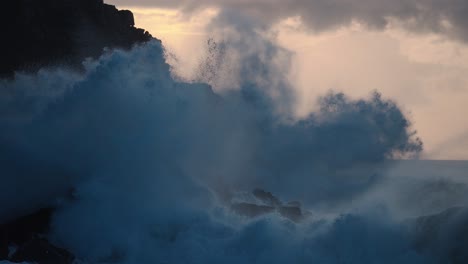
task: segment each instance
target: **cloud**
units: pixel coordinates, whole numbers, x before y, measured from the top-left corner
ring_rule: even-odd
[[[85,62],[85,72],[81,75],[45,70],[36,75],[18,75],[15,80],[0,82],[0,91],[4,91],[0,117],[0,219],[45,205],[58,206],[53,220],[51,240],[91,263],[341,263],[344,259],[349,263],[437,263],[431,255],[417,250],[412,243],[411,231],[379,207],[400,196],[408,198],[395,204],[438,191],[443,194],[453,191],[452,184],[423,184],[419,192],[401,186],[416,185],[420,182],[413,179],[391,185],[379,180],[384,162],[391,158],[419,154],[423,145],[413,131],[410,123],[397,104],[376,92],[363,99],[352,99],[341,93],[330,93],[318,98],[318,109],[300,120],[290,118],[290,107],[295,103],[296,95],[287,79],[290,53],[279,47],[263,24],[242,15],[225,10],[211,25],[214,36],[208,47],[208,58],[202,63],[198,81],[211,84],[181,81],[172,75],[161,42],[152,42],[129,51],[111,51],[97,60]],[[314,212],[311,220],[297,225],[275,215],[252,220],[238,217],[224,207],[223,198],[232,192],[248,190],[262,186],[281,197],[299,199]],[[454,197],[443,203],[444,208],[465,198],[465,186],[461,186]],[[350,215],[349,211],[357,207],[365,208]],[[359,200],[372,189],[373,196]]]
[[[305,247],[299,231],[292,230],[281,219],[263,220],[257,223],[246,223],[224,210],[224,198],[234,191],[265,187],[286,198],[297,197],[306,204],[327,204],[344,203],[372,186],[373,170],[352,171],[358,165],[371,166],[380,164],[395,155],[416,154],[421,151],[421,143],[413,133],[410,124],[395,103],[376,94],[361,100],[352,100],[341,94],[328,94],[319,100],[321,109],[300,121],[289,119],[289,106],[294,103],[294,94],[287,80],[288,54],[275,44],[268,34],[254,24],[225,22],[231,19],[243,22],[236,14],[228,14],[215,23],[221,38],[214,40],[224,48],[212,50],[212,55],[234,69],[213,77],[233,79],[234,87],[214,91],[208,84],[182,82],[173,77],[164,56],[162,43],[155,41],[128,51],[112,51],[97,60],[85,62],[86,71],[78,76],[57,71],[44,71],[37,75],[19,76],[14,80],[2,82],[0,90],[8,92],[6,108],[2,108],[0,123],[0,217],[9,218],[44,205],[55,205],[59,208],[54,218],[52,238],[59,245],[90,261],[113,261],[122,263],[185,262],[282,263],[291,258],[296,263],[332,257],[331,253],[298,254],[298,248]],[[409,248],[396,242],[391,254]],[[347,252],[348,244],[343,244],[343,250]],[[373,263],[377,256],[368,256]]]
[[[257,0],[249,1],[221,0],[217,1],[209,0],[196,1],[190,0],[163,1],[159,0],[139,0],[135,1],[121,0],[113,0],[114,4],[129,6],[146,6],[168,8],[179,8],[187,12],[210,7],[225,9],[233,9],[245,14],[249,14],[253,17],[259,18],[268,24],[290,17],[299,17],[305,26],[311,31],[326,31],[349,25],[353,22],[358,22],[372,29],[380,30],[392,23],[400,24],[407,29],[415,32],[432,33],[438,33],[448,37],[468,42],[468,18],[466,14],[468,7],[468,2],[461,0],[449,0],[445,1],[431,0],[399,0],[395,1],[375,0],[350,0],[346,1],[336,0],[331,1],[325,0]]]

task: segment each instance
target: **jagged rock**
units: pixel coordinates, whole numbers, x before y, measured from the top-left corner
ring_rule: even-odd
[[[285,204],[279,199],[271,193],[261,189],[257,189],[252,190],[252,195],[256,198],[259,203],[249,202],[236,202],[231,204],[230,207],[232,211],[240,215],[253,218],[256,217],[276,212],[283,217],[288,219],[294,222],[299,222],[308,216],[302,212],[301,205],[299,202],[289,202]]]
[[[17,262],[32,262],[42,264],[71,264],[74,259],[73,255],[65,250],[54,246],[45,239],[36,236],[29,241],[19,247],[17,251],[13,255],[10,259],[10,261]]]
[[[439,258],[441,262],[456,264],[464,264],[468,263],[468,208],[464,207],[455,207],[446,210],[438,214],[427,216],[419,217],[409,222],[409,229],[414,241],[413,243],[416,250],[433,256]]]
[[[29,215],[21,217],[11,222],[0,225],[0,260],[8,260],[16,263],[21,262],[29,262],[41,264],[71,264],[74,258],[72,254],[63,249],[57,247],[51,244],[48,240],[44,238],[48,231],[53,211],[53,208],[46,208]],[[14,246],[17,250],[13,253],[10,252],[10,248]]]
[[[248,203],[236,203],[231,206],[232,210],[238,214],[243,216],[252,217],[256,217],[270,213],[274,212],[276,209],[275,207],[263,205],[259,205]]]
[[[281,201],[276,197],[269,192],[256,188],[258,189],[254,189],[253,192],[252,192],[255,197],[260,200],[267,205],[276,207],[281,205]]]
[[[290,206],[281,206],[278,208],[277,209],[280,214],[280,215],[293,221],[293,222],[297,222],[301,221],[304,217],[304,216],[300,207]]]
[[[151,40],[152,36],[144,30],[135,28],[133,14],[127,10],[118,11],[114,6],[104,4],[102,0],[16,0],[3,2],[0,11],[0,27],[1,31],[0,54],[2,61],[0,65],[0,77],[13,77],[14,71],[21,71],[34,72],[45,66],[67,66],[80,70],[84,59],[101,55],[105,47],[128,49],[133,45]]]
[[[8,239],[7,241],[6,237],[1,236],[0,239],[0,260],[5,260],[9,258],[9,248]],[[1,229],[0,232],[2,232]]]
[[[117,12],[120,17],[120,19],[119,20],[123,22],[124,25],[131,27],[135,26],[135,24],[134,17],[132,12],[128,10],[121,10]]]
[[[78,70],[82,69],[82,61],[89,57],[96,58],[103,53],[104,48],[117,48],[126,49],[130,48],[135,44],[146,42],[154,38],[146,31],[134,27],[135,23],[133,15],[129,10],[118,10],[114,6],[105,4],[100,0],[12,0],[3,2],[0,11],[0,31],[1,35],[0,48],[0,78],[13,77],[15,71],[35,72],[43,67],[68,67]],[[48,231],[53,209],[49,208],[39,210],[35,213],[23,217],[15,218],[24,211],[14,208],[2,208],[11,215],[2,216],[0,220],[10,222],[0,224],[0,261],[12,258],[17,262],[22,261],[30,261],[36,263],[71,263],[72,255],[66,251],[52,245],[43,237]],[[18,172],[29,173],[28,169],[21,168],[23,163],[18,162]],[[57,173],[53,171],[37,169],[34,173]],[[10,249],[14,245],[18,250],[11,256]],[[31,209],[37,208],[34,204]],[[23,157],[19,154],[18,159]]]
[[[42,235],[48,232],[52,214],[54,210],[50,208],[46,208],[38,211],[34,213],[0,225],[0,238],[1,244],[7,247],[12,244],[19,245],[23,244],[30,240],[35,236],[40,234]],[[6,250],[3,247],[2,251]]]

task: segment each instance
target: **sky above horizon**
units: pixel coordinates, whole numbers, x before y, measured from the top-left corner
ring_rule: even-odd
[[[297,104],[297,114],[302,117],[314,109],[317,98],[331,90],[342,92],[354,98],[365,97],[375,90],[396,101],[409,117],[424,143],[425,149],[422,157],[428,159],[451,159],[468,160],[468,128],[466,103],[468,99],[468,31],[468,18],[458,12],[468,9],[468,4],[461,1],[445,1],[443,5],[436,1],[429,0],[397,1],[390,3],[386,1],[333,1],[333,6],[322,0],[304,1],[255,0],[251,1],[188,1],[115,0],[106,2],[117,5],[118,9],[130,9],[134,13],[137,27],[145,28],[154,36],[162,40],[165,46],[177,59],[170,61],[179,75],[189,80],[202,59],[207,40],[210,36],[209,24],[221,8],[228,8],[252,15],[270,26],[281,46],[293,52],[293,58],[290,79],[296,88],[299,100]]]

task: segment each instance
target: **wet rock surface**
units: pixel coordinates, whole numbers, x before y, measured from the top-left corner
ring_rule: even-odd
[[[299,222],[306,218],[310,214],[304,212],[302,208],[300,203],[295,201],[286,203],[284,203],[278,198],[271,193],[261,189],[256,189],[252,190],[252,194],[256,201],[242,202],[237,201],[231,203],[230,208],[232,211],[239,215],[253,218],[272,213],[277,213],[283,217],[290,220],[294,222]]]
[[[46,239],[53,212],[53,208],[46,208],[29,215],[24,216],[10,222],[6,223],[0,225],[0,261],[7,260],[16,263],[26,262],[42,264],[65,264],[72,263],[74,259],[72,254],[65,250],[55,246]]]
[[[413,239],[415,249],[423,253],[431,255],[439,261],[447,263],[458,264],[468,263],[468,208],[464,207],[454,207],[437,214],[419,217],[409,222],[409,229]]]
[[[82,62],[88,58],[95,58],[103,54],[105,48],[114,49],[129,49],[134,45],[154,39],[147,31],[135,27],[135,22],[132,12],[125,10],[118,10],[115,6],[104,4],[103,0],[15,0],[2,2],[0,10],[0,31],[1,35],[0,48],[0,78],[13,78],[16,72],[22,72],[33,73],[44,67],[56,67],[73,69],[78,71],[82,70]],[[71,253],[52,244],[47,238],[54,209],[50,208],[37,209],[34,213],[19,216],[22,211],[15,208],[7,208],[8,215],[0,215],[0,261],[10,261],[16,263],[26,262],[42,264],[55,263],[53,264],[72,263],[74,258]],[[31,173],[23,167],[18,160],[4,161],[4,162],[18,162],[19,173]],[[49,170],[45,173],[55,173]],[[20,155],[17,159],[25,158]],[[40,208],[35,205],[31,208]]]
[[[30,262],[44,264],[54,264],[52,263],[61,264],[65,264],[72,263],[74,259],[73,255],[67,251],[63,249],[57,247],[53,245],[46,239],[38,237],[35,237],[30,240],[19,247],[9,260],[16,263],[21,262]]]

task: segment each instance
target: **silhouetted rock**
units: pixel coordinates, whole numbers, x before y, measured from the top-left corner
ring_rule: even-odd
[[[276,209],[275,207],[263,205],[259,205],[250,203],[234,203],[236,204],[232,204],[231,209],[236,213],[243,216],[252,217],[256,217],[274,212]]]
[[[269,192],[265,191],[261,189],[255,189],[253,192],[253,194],[256,198],[260,200],[267,205],[272,206],[280,206],[281,204],[280,200]]]
[[[10,244],[14,244],[19,245],[25,243],[30,240],[35,236],[41,234],[46,234],[49,230],[50,221],[53,213],[53,209],[49,208],[45,208],[47,209],[42,209],[34,213],[0,225],[0,241],[5,241],[2,243]]]
[[[0,260],[8,260],[16,263],[23,262],[28,262],[42,264],[71,264],[74,258],[72,254],[63,249],[57,247],[51,244],[45,237],[49,229],[51,219],[54,209],[48,208],[26,216],[21,217],[11,222],[0,225]],[[9,251],[12,247],[16,248],[15,252]]]
[[[300,207],[292,206],[281,206],[277,209],[281,216],[282,216],[289,219],[294,222],[298,222],[302,220],[304,217],[304,216]]]
[[[127,10],[117,10],[114,6],[105,4],[100,0],[12,0],[3,2],[0,13],[1,31],[0,53],[2,59],[0,66],[0,77],[12,77],[15,71],[24,71],[33,72],[45,66],[70,66],[76,69],[80,69],[82,61],[89,57],[97,57],[102,54],[104,47],[128,49],[134,44],[148,41],[153,38],[149,33],[142,29],[135,28],[133,14]]]
[[[257,189],[252,190],[252,194],[256,201],[257,202],[237,202],[231,203],[230,208],[232,211],[239,215],[253,218],[261,216],[272,213],[277,213],[283,217],[288,219],[294,222],[299,222],[309,215],[304,213],[301,208],[301,203],[294,201],[283,204],[283,202],[271,193],[261,189]]]
[[[462,264],[468,263],[468,208],[464,207],[455,207],[446,210],[438,214],[427,216],[419,217],[409,223],[409,229],[413,236],[415,248],[419,251],[433,256],[443,263]]]
[[[9,246],[8,242],[7,237],[0,235],[0,260],[4,260],[8,259],[9,253]],[[2,232],[3,233],[5,231],[0,230],[0,232]]]
[[[20,246],[10,259],[10,261],[18,263],[19,262],[32,262],[42,264],[71,264],[74,259],[73,255],[63,249],[53,246],[48,240],[34,236],[31,240]]]
[[[118,10],[114,6],[105,4],[100,0],[9,0],[3,2],[0,11],[0,78],[13,77],[16,71],[34,72],[43,67],[68,67],[77,70],[82,69],[82,63],[87,57],[95,58],[101,55],[105,48],[115,48],[128,49],[136,44],[146,42],[154,38],[145,30],[136,28],[133,14],[127,10]],[[71,263],[73,256],[66,251],[54,246],[45,238],[49,228],[53,209],[47,208],[39,210],[35,213],[12,220],[10,219],[17,216],[16,211],[10,213],[14,216],[2,217],[2,221],[10,221],[6,223],[0,223],[0,260],[11,260],[15,262],[29,261],[36,263]],[[27,173],[27,169],[20,169],[23,163],[19,162],[19,172]],[[12,256],[10,249],[13,245],[17,250]],[[41,170],[34,171],[40,174]]]

